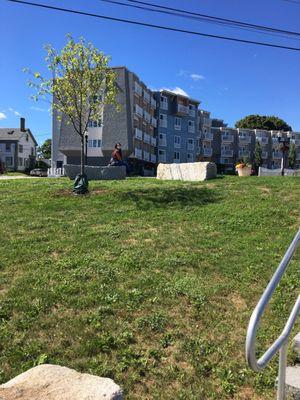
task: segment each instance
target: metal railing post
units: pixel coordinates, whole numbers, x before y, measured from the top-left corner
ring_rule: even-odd
[[[286,341],[283,345],[279,351],[279,358],[278,379],[277,400],[286,400],[286,375],[287,357],[288,341]]]

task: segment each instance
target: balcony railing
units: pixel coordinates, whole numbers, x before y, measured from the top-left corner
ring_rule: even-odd
[[[262,157],[263,159],[267,159],[268,157],[268,152],[262,152]]]
[[[144,138],[144,142],[149,144],[150,142],[150,135],[146,133],[143,134]]]
[[[190,116],[195,117],[195,109],[189,109],[189,113],[188,111],[189,115]]]
[[[151,145],[155,147],[156,147],[157,143],[157,139],[153,137],[151,137]]]
[[[221,156],[224,157],[233,157],[233,150],[221,150]]]
[[[244,136],[240,135],[239,137],[239,141],[243,143],[247,143],[250,144],[251,142],[251,136]]]
[[[149,103],[150,103],[151,99],[151,97],[149,93],[144,90],[143,95],[145,101]]]
[[[149,152],[145,151],[143,153],[143,158],[145,161],[149,161],[150,160],[150,156]]]
[[[142,159],[142,150],[141,149],[135,148],[135,157],[139,159]]]
[[[157,104],[156,106],[156,100],[155,99],[151,97],[151,106],[154,108],[156,108]]]
[[[149,124],[151,121],[151,116],[148,112],[144,110],[144,114],[143,112],[144,116],[144,118]]]
[[[160,108],[163,110],[168,110],[168,102],[166,101],[160,101]]]
[[[151,125],[156,128],[157,126],[157,119],[156,118],[152,116],[151,119]]]
[[[141,96],[142,96],[143,90],[141,86],[136,82],[135,81],[134,89],[135,93],[136,93]]]
[[[137,103],[135,106],[135,113],[140,116],[142,117],[143,115],[143,110]]]
[[[156,155],[152,154],[150,156],[150,160],[152,163],[156,163],[157,159]]]
[[[269,140],[269,139],[268,137],[264,137],[258,136],[257,135],[256,140],[263,144],[268,144]]]
[[[204,133],[203,136],[203,140],[205,140],[212,141],[214,137],[213,133]]]
[[[222,141],[225,142],[233,142],[234,140],[234,136],[230,134],[228,135],[222,135]]]
[[[212,156],[212,148],[203,148],[203,154],[204,156],[208,156],[208,157]]]
[[[143,139],[143,133],[140,129],[136,128],[135,129],[135,138],[141,140]]]
[[[282,152],[273,152],[273,154],[272,155],[274,159],[281,159],[282,157]]]
[[[240,150],[238,153],[239,157],[250,157],[250,151],[246,151]]]
[[[189,113],[189,109],[188,107],[181,104],[177,104],[177,113],[181,114],[185,114],[185,115]]]

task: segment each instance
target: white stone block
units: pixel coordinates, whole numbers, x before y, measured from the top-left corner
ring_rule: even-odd
[[[115,384],[113,380],[92,375],[79,373],[74,370],[56,365],[45,364],[33,368],[21,374],[4,384],[0,386],[0,399],[3,400],[92,400],[122,400],[122,392],[119,386]]]
[[[160,163],[157,168],[157,178],[164,180],[172,180],[195,181],[202,181],[210,179],[216,178],[217,174],[217,168],[215,163],[209,162],[196,162],[192,163],[182,163],[166,164]]]

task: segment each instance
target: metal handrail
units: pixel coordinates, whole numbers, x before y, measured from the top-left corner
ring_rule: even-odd
[[[255,372],[263,369],[277,352],[279,351],[280,355],[279,360],[278,386],[277,399],[281,400],[285,398],[285,380],[286,360],[288,340],[296,320],[300,312],[300,295],[297,299],[286,324],[282,332],[276,340],[263,355],[257,361],[256,352],[256,335],[260,320],[272,296],[300,243],[300,229],[299,229],[283,258],[276,271],[270,281],[257,305],[254,310],[250,319],[247,332],[246,343],[246,358],[249,365]]]

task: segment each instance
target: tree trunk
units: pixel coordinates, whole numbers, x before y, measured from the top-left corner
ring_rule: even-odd
[[[81,138],[81,171],[81,175],[84,175],[85,171],[85,150],[84,135],[82,135]]]

